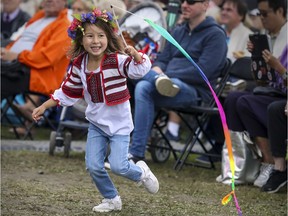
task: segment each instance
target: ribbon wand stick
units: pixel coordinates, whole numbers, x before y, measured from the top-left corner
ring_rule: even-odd
[[[120,35],[125,45],[126,48],[128,46],[123,36],[122,31],[118,22],[114,9],[112,5],[110,5],[111,8],[113,12],[113,15],[115,19],[116,23],[120,33]]]

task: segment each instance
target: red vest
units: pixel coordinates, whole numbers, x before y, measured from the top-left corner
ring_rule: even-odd
[[[95,73],[85,74],[86,78],[87,86],[87,90],[90,95],[90,100],[95,103],[103,103],[105,97],[105,103],[109,106],[120,104],[130,99],[130,95],[127,86],[127,73],[129,62],[132,60],[129,56],[127,59],[124,68],[119,70],[118,66],[118,62],[117,53],[112,53],[103,57],[100,67],[100,73]],[[69,74],[66,79],[62,85],[62,91],[68,96],[72,98],[79,98],[83,97],[83,88],[82,81],[80,77],[82,75],[83,77],[84,70],[81,70],[81,64],[86,54],[84,54],[75,59],[70,70]],[[122,73],[119,71],[123,71]]]

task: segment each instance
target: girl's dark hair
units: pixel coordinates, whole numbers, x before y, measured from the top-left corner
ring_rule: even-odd
[[[84,28],[84,32],[87,25],[94,25],[102,29],[105,33],[108,40],[108,45],[106,50],[105,51],[106,54],[115,52],[124,53],[124,46],[122,41],[120,37],[116,34],[108,23],[104,21],[99,19],[95,24],[89,23],[91,22],[86,22],[82,23],[82,27]],[[76,39],[73,41],[71,46],[67,53],[69,57],[72,60],[79,56],[80,55],[86,52],[82,44],[83,38],[83,32],[78,27],[76,34]]]
[[[286,19],[287,13],[287,0],[258,0],[258,5],[261,2],[268,2],[269,7],[273,9],[274,13],[275,12],[280,8],[284,9],[283,10],[283,17],[285,17]]]

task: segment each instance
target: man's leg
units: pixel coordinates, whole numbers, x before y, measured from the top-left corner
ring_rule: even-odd
[[[155,85],[155,81],[147,80],[142,80],[137,83],[135,90],[135,103],[134,126],[135,126],[132,137],[132,143],[129,150],[130,154],[137,157],[141,158],[141,159],[145,157],[146,145],[148,141],[151,131],[153,123],[155,116],[155,107],[178,108],[187,108],[192,105],[196,105],[198,102],[198,97],[196,89],[193,87],[184,83],[178,79],[172,79],[173,83],[175,83],[180,89],[179,93],[174,97],[168,97],[160,95],[157,91]]]

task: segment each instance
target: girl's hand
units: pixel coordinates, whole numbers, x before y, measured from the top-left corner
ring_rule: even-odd
[[[33,110],[32,114],[32,118],[33,118],[35,122],[39,121],[42,117],[46,109],[43,105],[42,105],[38,107]]]
[[[137,63],[141,62],[142,61],[142,57],[137,50],[133,47],[129,45],[125,48],[125,53],[132,57],[133,57],[134,61]]]
[[[129,45],[126,47],[125,46],[125,50],[124,50],[126,54],[133,57],[137,54],[138,54],[138,51],[135,50],[135,48]]]

